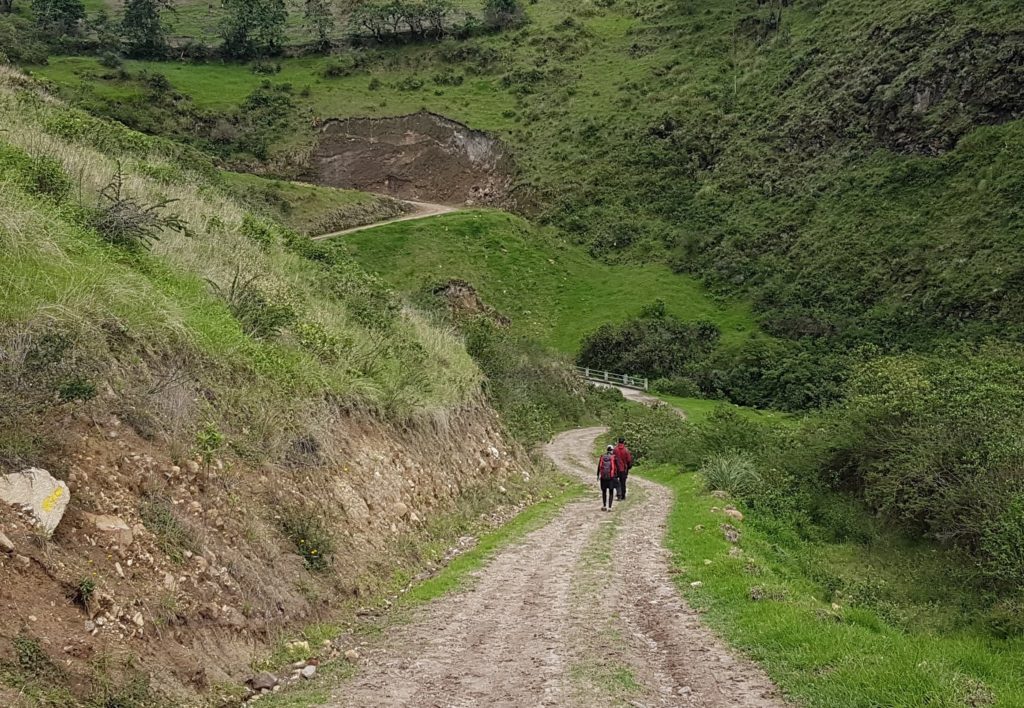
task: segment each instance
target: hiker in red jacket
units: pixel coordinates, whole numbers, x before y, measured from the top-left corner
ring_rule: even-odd
[[[626,484],[629,472],[633,464],[633,457],[625,444],[624,437],[618,437],[618,443],[613,452],[616,464],[618,486],[617,497],[620,501],[626,499]]]
[[[602,511],[611,511],[614,498],[618,488],[618,482],[616,478],[617,471],[613,448],[610,444],[603,455],[599,458],[597,470],[597,477],[600,482],[602,497]]]

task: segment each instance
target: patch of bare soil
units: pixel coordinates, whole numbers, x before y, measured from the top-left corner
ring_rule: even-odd
[[[332,186],[374,192],[403,199],[451,205],[475,204],[504,205],[509,190],[513,165],[505,147],[494,137],[434,113],[420,112],[410,115],[386,118],[354,118],[325,121],[320,127],[317,145],[311,157],[311,169],[305,180]]]
[[[776,689],[758,667],[732,653],[700,621],[678,593],[669,576],[668,557],[660,542],[671,503],[670,493],[657,484],[634,478],[632,497],[609,514],[600,511],[597,494],[567,506],[555,520],[498,554],[475,578],[473,585],[420,609],[412,621],[389,632],[365,653],[365,669],[336,692],[330,706],[533,706],[596,705],[748,707],[785,706]],[[603,429],[591,428],[564,433],[547,446],[546,453],[564,471],[594,482],[591,463],[594,441]]]

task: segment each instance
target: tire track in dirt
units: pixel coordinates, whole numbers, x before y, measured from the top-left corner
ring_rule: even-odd
[[[632,498],[610,514],[600,512],[597,494],[568,505],[555,519],[499,553],[474,575],[473,584],[416,610],[410,622],[389,630],[364,652],[365,664],[357,676],[337,689],[329,706],[501,707],[582,705],[686,706],[767,708],[786,705],[758,667],[733,655],[686,604],[670,579],[668,555],[661,542],[672,499],[667,489],[651,482],[631,477]],[[594,482],[591,461],[595,441],[604,429],[594,428],[564,432],[544,449],[560,470]],[[629,676],[626,689],[608,688],[606,680],[579,680],[580,668],[596,667],[596,676]]]

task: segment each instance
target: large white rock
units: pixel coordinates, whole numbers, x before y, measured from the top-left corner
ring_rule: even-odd
[[[39,526],[49,535],[53,533],[63,516],[70,500],[70,492],[68,486],[62,481],[56,480],[48,471],[38,468],[30,468],[20,472],[0,476],[0,500],[21,508],[33,514]]]

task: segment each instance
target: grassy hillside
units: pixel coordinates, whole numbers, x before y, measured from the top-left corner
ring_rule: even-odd
[[[0,315],[5,349],[12,346],[22,355],[6,361],[3,376],[13,396],[5,399],[3,417],[18,424],[3,426],[2,456],[30,461],[48,442],[34,414],[46,417],[47,403],[54,395],[91,397],[108,385],[137,400],[152,418],[139,424],[186,439],[203,421],[232,429],[239,445],[253,454],[275,456],[301,428],[314,424],[324,395],[399,415],[458,404],[477,393],[479,373],[456,338],[403,311],[384,286],[344,258],[310,260],[307,241],[248,213],[228,197],[209,164],[173,145],[103,122],[45,99],[16,74],[5,70],[0,76],[0,115],[6,130],[0,136],[0,177],[3,181],[0,268],[5,289]],[[122,235],[157,215],[177,219],[181,230],[153,222],[157,239],[150,250]],[[165,375],[171,388],[188,397],[189,385],[201,385],[215,403],[166,408]],[[113,188],[120,168],[123,184],[119,194]],[[251,425],[256,410],[267,425]]]
[[[777,23],[773,4],[703,0],[667,5],[655,2],[566,4],[542,0],[527,7],[532,23],[517,31],[436,45],[387,47],[334,58],[310,57],[281,61],[281,72],[270,80],[293,85],[297,112],[303,116],[388,115],[426,108],[501,134],[515,149],[522,172],[520,188],[536,195],[545,216],[597,252],[616,259],[668,260],[724,291],[749,294],[760,319],[774,334],[822,340],[835,349],[870,341],[884,347],[927,347],[950,337],[1017,336],[1022,330],[1015,237],[1022,224],[1014,195],[1021,190],[1023,12],[1019,0],[964,4],[950,0],[870,1],[851,9],[846,2],[799,0],[783,8]],[[241,64],[126,63],[127,71],[162,72],[202,110],[231,110],[265,80]],[[38,70],[84,97],[140,93],[143,89],[87,59],[71,58]],[[348,67],[336,78],[324,78],[323,69],[338,62]],[[462,84],[436,83],[433,76],[461,75]],[[295,150],[293,134],[282,149]]]
[[[721,327],[725,341],[742,341],[753,334],[752,316],[742,304],[711,298],[694,279],[677,275],[660,265],[618,265],[593,260],[581,249],[558,239],[554,233],[534,227],[519,217],[495,211],[467,211],[424,220],[397,223],[355,233],[329,242],[329,249],[349,257],[396,288],[412,293],[452,279],[466,280],[478,290],[484,301],[511,319],[514,331],[572,356],[578,351],[581,339],[602,324],[627,319],[658,298],[665,301],[668,311],[686,321],[709,320]]]
[[[265,178],[250,174],[222,171],[220,177],[230,195],[250,208],[264,213],[300,234],[314,236],[368,223],[372,223],[401,215],[404,209],[401,203],[391,199],[368,193]]]

